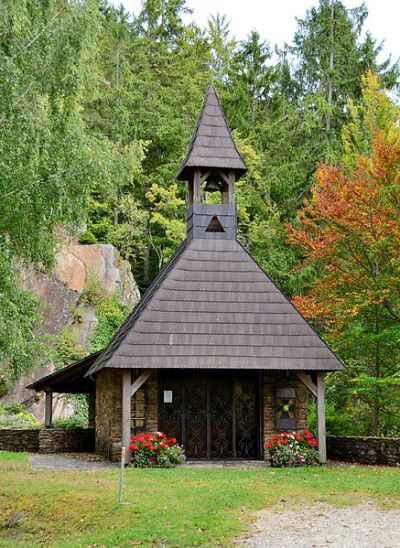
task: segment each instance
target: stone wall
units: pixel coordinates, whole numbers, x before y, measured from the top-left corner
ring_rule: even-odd
[[[293,412],[295,423],[294,430],[304,430],[308,425],[307,413],[308,401],[308,394],[307,389],[301,381],[291,372],[288,377],[284,372],[265,371],[262,375],[261,387],[262,399],[262,425],[263,441],[262,445],[264,453],[265,460],[268,460],[268,452],[264,450],[264,445],[274,434],[283,432],[286,428],[279,429],[276,425],[277,413],[277,400],[276,393],[279,388],[295,388],[295,399]]]
[[[158,382],[157,373],[155,372],[141,387],[132,398],[131,408],[132,434],[147,433],[155,433],[158,429]],[[143,371],[137,370],[133,376],[134,381]]]
[[[35,452],[48,453],[71,452],[92,452],[94,449],[94,429],[62,429],[58,430],[48,429],[42,430],[0,430],[0,450],[22,452]]]
[[[122,428],[122,371],[117,369],[104,369],[97,375],[96,386],[96,452],[103,455],[112,460],[119,460],[121,448]],[[158,384],[157,375],[155,372],[135,394],[131,401],[131,430],[132,434],[157,432],[158,426]],[[132,373],[132,382],[144,371],[135,369]]]
[[[39,452],[44,453],[79,452],[93,452],[95,447],[95,429],[89,428],[87,429],[49,429],[39,430]]]
[[[0,450],[4,451],[23,452],[39,452],[39,434],[40,430],[0,430]]]
[[[347,437],[331,436],[327,438],[327,455],[328,459],[349,462],[354,462],[372,465],[384,465],[395,466],[400,464],[400,438],[352,437]]]
[[[103,455],[109,459],[117,460],[119,456],[118,453],[121,447],[122,429],[122,371],[115,369],[104,369],[96,376],[96,452]]]

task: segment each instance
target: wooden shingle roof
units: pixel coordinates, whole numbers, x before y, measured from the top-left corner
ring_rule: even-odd
[[[232,169],[237,172],[238,179],[247,169],[237,149],[230,133],[226,119],[221,107],[214,85],[212,83],[207,91],[202,109],[184,160],[177,174],[177,179],[182,180],[186,180],[194,168],[209,168]]]
[[[329,371],[346,369],[341,362],[260,267],[236,240],[218,240],[194,239],[190,243],[184,242],[157,277],[141,301],[118,331],[115,337],[88,371],[89,376],[95,374],[105,367],[118,368],[183,368],[300,370]]]

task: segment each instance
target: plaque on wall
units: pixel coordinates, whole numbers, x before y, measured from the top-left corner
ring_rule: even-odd
[[[295,389],[289,387],[287,388],[280,388],[276,390],[276,428],[284,430],[295,429],[296,425],[295,416]]]
[[[164,403],[172,403],[173,399],[173,394],[172,390],[164,390],[164,397],[163,399]]]

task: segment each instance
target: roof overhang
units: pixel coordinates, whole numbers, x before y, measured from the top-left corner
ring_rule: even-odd
[[[95,393],[95,381],[90,377],[84,377],[89,369],[102,352],[101,350],[69,365],[60,370],[50,374],[27,386],[27,388],[37,392],[46,391],[61,393]]]

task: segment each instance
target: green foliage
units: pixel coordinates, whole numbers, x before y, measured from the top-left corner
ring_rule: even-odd
[[[83,358],[85,354],[83,346],[78,341],[78,331],[71,326],[65,326],[60,333],[55,339],[53,350],[53,360],[56,370],[61,369],[72,362]]]
[[[53,419],[53,429],[63,429],[84,428],[88,428],[88,398],[87,394],[66,394],[65,396],[66,400],[70,402],[73,407],[74,411],[73,416],[63,419]]]
[[[0,429],[37,429],[41,428],[41,424],[33,414],[29,413],[23,405],[19,403],[15,403],[0,407]]]
[[[95,235],[89,229],[81,234],[80,235],[78,240],[80,244],[87,245],[94,244],[98,243]]]
[[[334,402],[327,401],[325,410],[326,428],[326,434],[329,436],[350,436],[360,434],[361,431],[356,409],[336,408]],[[311,430],[316,431],[316,406],[314,402],[310,402],[308,409],[308,424]]]
[[[73,429],[85,427],[75,414],[74,415],[68,418],[64,419],[54,419],[52,425],[53,429]]]
[[[86,273],[84,285],[81,297],[79,302],[86,304],[97,304],[101,299],[104,293],[102,282],[99,275],[94,269],[89,269]]]
[[[91,338],[89,348],[91,352],[95,352],[104,348],[108,343],[117,329],[125,319],[129,312],[128,307],[122,304],[117,293],[114,293],[105,297],[100,301],[96,309],[96,314],[98,321]]]

